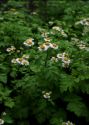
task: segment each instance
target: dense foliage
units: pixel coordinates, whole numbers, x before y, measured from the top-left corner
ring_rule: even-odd
[[[10,0],[6,1],[2,1],[0,7],[0,125],[2,124],[9,125],[9,124],[16,125],[89,125],[89,100],[88,102],[89,94],[89,12],[89,4],[88,6],[89,1],[85,1],[77,0],[73,2],[72,0],[55,0],[57,1],[47,0],[44,1],[40,0],[27,1],[21,0]]]

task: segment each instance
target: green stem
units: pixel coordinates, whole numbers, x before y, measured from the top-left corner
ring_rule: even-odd
[[[45,61],[45,67],[47,67],[47,62],[49,54],[48,50],[47,49],[47,53]]]

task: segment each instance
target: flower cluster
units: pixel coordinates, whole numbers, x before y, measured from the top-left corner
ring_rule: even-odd
[[[29,46],[30,47],[34,45],[34,39],[32,38],[27,39],[23,44],[26,46]]]
[[[5,50],[8,52],[13,52],[17,49],[13,46],[10,47]]]
[[[61,27],[57,26],[53,26],[52,29],[56,31],[59,31],[60,33],[63,37],[67,37],[67,35]]]
[[[62,61],[62,66],[66,68],[67,67],[68,67],[70,63],[70,59],[68,54],[64,52],[65,53],[59,54],[57,54],[57,58]]]
[[[46,99],[50,99],[51,97],[52,92],[51,91],[47,92],[46,91],[42,91],[43,97]]]
[[[88,47],[86,42],[82,41],[77,38],[71,38],[72,41],[79,49],[89,51],[89,47]]]
[[[42,44],[37,48],[41,51],[47,51],[49,48],[56,49],[54,50],[58,49],[58,45],[57,45],[54,43],[46,42]]]
[[[63,122],[62,125],[74,125],[72,122],[68,121],[67,122]]]
[[[79,21],[76,22],[75,25],[79,25],[80,24],[85,26],[89,26],[89,18],[84,18],[86,19],[83,19]]]
[[[10,61],[15,64],[25,65],[29,65],[29,61],[27,60],[29,57],[29,55],[24,55],[20,58],[16,58],[15,60],[15,58]]]
[[[0,125],[3,125],[4,124],[4,120],[2,119],[0,119]]]
[[[81,43],[81,44],[76,45],[80,48],[78,49],[86,49],[86,45]]]
[[[61,31],[61,28],[58,26],[53,26],[52,29],[57,31]]]

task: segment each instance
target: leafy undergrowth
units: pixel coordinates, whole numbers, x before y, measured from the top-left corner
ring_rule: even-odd
[[[88,37],[89,31],[89,20],[88,16],[77,19],[75,19],[72,23],[68,23],[65,19],[61,20],[52,19],[52,20],[44,22],[39,17],[36,13],[28,14],[25,10],[17,8],[12,8],[12,6],[5,10],[0,14],[0,113],[1,115],[0,124],[6,123],[4,124],[9,125],[9,124],[16,125],[45,125],[43,124],[50,125],[71,125],[75,124],[81,125],[89,123],[89,104],[88,100],[89,96],[89,35]]]

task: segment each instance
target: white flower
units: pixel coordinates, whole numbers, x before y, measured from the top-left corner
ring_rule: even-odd
[[[51,43],[53,44],[50,44],[50,47],[54,49],[58,49],[58,45],[55,44],[55,43]]]
[[[11,62],[12,63],[16,64],[17,63],[16,59],[12,59]]]
[[[29,65],[28,59],[27,61],[26,59],[28,58],[24,58],[22,57],[20,58],[12,59],[11,62],[15,64],[25,65]]]
[[[64,54],[57,54],[57,58],[60,59],[62,59],[63,55]]]
[[[53,44],[49,42],[46,42],[44,43],[37,48],[41,51],[46,51],[50,48],[54,49],[58,49],[58,45],[57,45],[53,43]]]
[[[23,65],[29,65],[29,63],[26,59],[22,58],[17,58],[16,61],[18,64]]]
[[[66,57],[62,57],[62,61],[65,63],[70,62],[70,59],[69,58],[65,56]]]
[[[26,46],[33,46],[34,44],[33,40],[35,39],[32,38],[30,38],[26,40],[23,44]]]
[[[58,62],[58,58],[54,57],[52,57],[51,60],[53,62]]]
[[[52,29],[57,31],[61,31],[61,28],[59,26],[55,26],[53,27],[52,28]]]
[[[64,63],[63,61],[62,66],[63,67],[67,68],[69,66],[69,62]]]
[[[13,46],[10,47],[5,50],[8,52],[12,52],[16,50],[17,49]]]
[[[43,91],[42,93],[44,98],[46,99],[50,99],[52,97],[50,95],[52,94],[51,90],[50,92],[47,92]]]
[[[86,19],[83,19],[79,21],[76,22],[75,25],[79,25],[80,24],[85,26],[89,26],[89,18],[84,18]]]
[[[4,124],[4,120],[2,119],[0,119],[0,125],[3,125]]]
[[[64,52],[65,53],[57,54],[57,58],[61,60],[62,62],[62,67],[68,67],[71,61],[69,58],[68,54]]]
[[[37,48],[41,51],[47,51],[49,47],[47,45],[43,44],[41,45]]]
[[[68,57],[69,56],[68,53],[64,52],[63,53],[63,57]]]
[[[71,61],[70,60],[68,57],[63,57],[62,60],[62,67],[68,67]]]
[[[25,66],[29,65],[29,62],[28,61],[24,59],[21,64],[23,65],[27,65]]]
[[[64,53],[57,54],[57,58],[59,59],[63,59],[64,57],[68,57],[68,54],[64,52]]]

